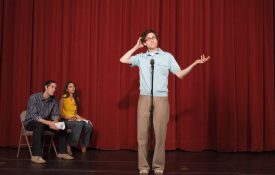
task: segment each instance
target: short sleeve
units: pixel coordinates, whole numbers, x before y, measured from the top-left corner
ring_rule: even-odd
[[[175,73],[181,70],[181,69],[177,62],[173,56],[174,55],[169,54],[170,60],[170,70],[173,74],[177,74]]]
[[[138,66],[139,68],[140,63],[140,59],[142,56],[142,54],[137,54],[135,55],[130,57],[130,58],[132,64],[130,65],[133,67]]]

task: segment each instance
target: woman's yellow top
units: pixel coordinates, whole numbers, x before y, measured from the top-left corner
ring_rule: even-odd
[[[67,96],[65,95],[62,96],[63,100],[63,106],[61,110],[61,113],[64,118],[69,119],[73,117],[77,114],[77,106],[75,101],[74,98],[69,97],[65,98],[63,98]]]

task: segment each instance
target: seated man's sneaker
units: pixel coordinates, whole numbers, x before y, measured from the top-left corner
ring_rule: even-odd
[[[57,158],[69,160],[75,159],[73,157],[68,154],[62,154],[58,153],[57,156]]]
[[[163,170],[159,169],[158,169],[154,171],[155,175],[163,175]]]
[[[31,158],[31,162],[39,164],[43,164],[47,162],[40,156],[32,156]]]
[[[149,171],[145,169],[144,170],[140,170],[139,173],[141,175],[148,175]]]

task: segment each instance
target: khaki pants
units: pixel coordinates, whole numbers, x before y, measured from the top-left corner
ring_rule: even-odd
[[[170,114],[168,97],[154,97],[154,106],[153,119],[153,123],[155,138],[155,146],[152,165],[152,169],[155,170],[157,169],[164,170],[165,162],[165,145],[166,137],[167,125],[169,118],[169,112]],[[150,168],[148,161],[148,145],[148,140],[150,124],[150,116],[151,96],[144,96],[140,95],[138,102],[137,121],[137,128],[138,150],[138,158],[139,170],[145,170],[143,169],[149,170]]]

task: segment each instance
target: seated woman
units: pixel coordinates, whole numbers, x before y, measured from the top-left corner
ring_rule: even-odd
[[[79,99],[77,93],[76,84],[72,81],[68,81],[65,86],[63,94],[61,99],[60,100],[60,110],[61,116],[64,120],[67,127],[67,128],[72,129],[72,132],[70,133],[69,134],[67,146],[67,150],[68,154],[72,155],[71,146],[77,147],[81,133],[83,133],[83,138],[81,139],[81,143],[80,147],[82,152],[86,152],[86,149],[89,144],[91,134],[92,130],[92,126],[90,122],[86,119],[77,114],[77,110],[79,106]]]

